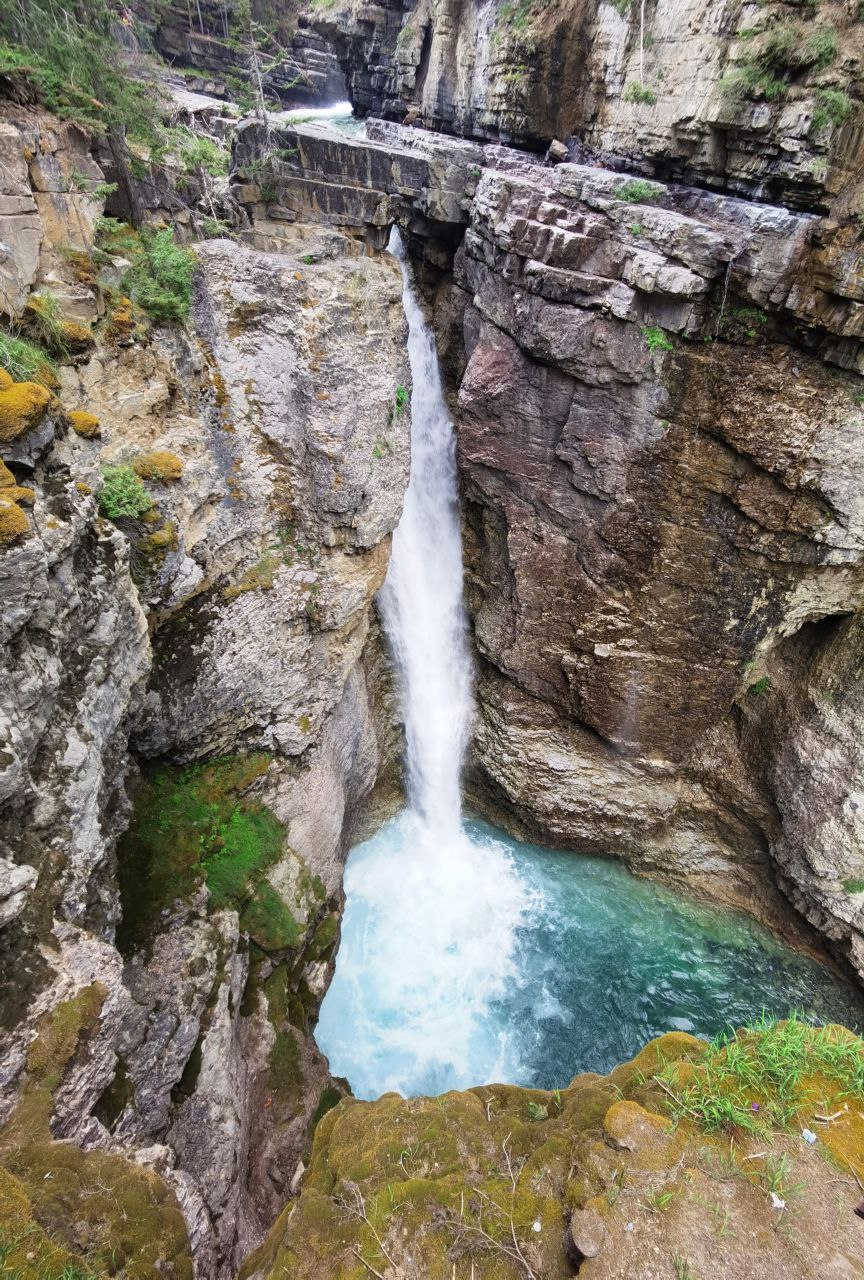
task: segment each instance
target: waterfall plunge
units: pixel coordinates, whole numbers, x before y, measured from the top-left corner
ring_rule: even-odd
[[[445,404],[434,338],[413,293],[409,268],[399,234],[394,228],[389,246],[401,263],[403,278],[403,303],[409,327],[408,349],[413,383],[410,479],[400,523],[394,535],[388,574],[379,598],[384,624],[399,667],[406,740],[406,781],[411,808],[425,821],[431,833],[443,839],[455,839],[460,827],[460,771],[472,713],[471,670],[463,595],[462,553],[454,429]]]
[[[383,623],[397,663],[405,727],[408,810],[351,853],[345,872],[346,908],[336,974],[322,1006],[317,1037],[335,1073],[347,1073],[357,1096],[374,1097],[386,1087],[410,1094],[433,1092],[509,1075],[507,1037],[489,1018],[489,1009],[518,978],[512,952],[527,900],[508,852],[494,841],[472,841],[461,825],[460,774],[472,714],[472,676],[463,593],[463,575],[454,430],[444,401],[434,337],[414,296],[408,261],[396,231],[390,245],[401,264],[413,387],[410,479],[400,523],[395,532],[387,577],[379,597]]]

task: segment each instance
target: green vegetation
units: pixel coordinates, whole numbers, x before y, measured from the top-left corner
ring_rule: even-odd
[[[31,293],[24,310],[24,321],[38,343],[46,349],[51,356],[61,360],[68,358],[71,353],[83,351],[92,345],[93,341],[89,328],[65,317],[59,300],[52,292]]]
[[[506,0],[499,10],[496,25],[496,29],[504,29],[518,33],[524,30],[528,24],[533,6],[535,0]]]
[[[675,1268],[676,1280],[698,1280],[696,1273],[692,1270],[688,1261],[676,1252],[673,1258],[673,1263]]]
[[[842,90],[826,89],[819,89],[816,94],[815,105],[812,118],[812,128],[820,129],[830,125],[838,126],[846,120],[853,110],[853,103]]]
[[[770,676],[765,675],[749,686],[747,693],[755,697],[760,697],[772,688],[772,682]]]
[[[150,80],[130,76],[111,26],[119,19],[107,0],[78,0],[74,6],[57,5],[51,0],[21,0],[0,10],[0,73],[30,83],[50,110],[97,132],[148,139],[156,137],[158,117],[156,97]]]
[[[844,890],[848,893],[853,894],[864,894],[864,879],[859,879],[853,878],[842,881]]]
[[[168,151],[179,158],[185,170],[193,174],[202,170],[211,176],[223,176],[228,174],[230,155],[228,149],[209,137],[198,134],[183,126],[178,126],[170,129],[166,129],[155,154],[151,150],[151,158],[158,163]]]
[[[138,518],[151,508],[152,500],[144,484],[131,466],[125,465],[104,466],[102,473],[104,482],[98,496],[98,505],[101,514],[112,521],[123,517]]]
[[[262,752],[243,757],[229,757],[190,767],[154,766],[145,771],[135,802],[134,817],[118,848],[118,868],[123,914],[117,942],[128,953],[144,945],[162,913],[179,899],[187,898],[203,880],[209,887],[211,909],[235,909],[241,913],[241,926],[264,951],[295,945],[300,936],[300,926],[265,877],[265,871],[282,856],[285,832],[281,823],[259,801],[244,794],[266,771],[270,758]]]
[[[642,179],[630,179],[622,184],[614,193],[615,198],[628,203],[641,204],[649,204],[657,201],[664,195],[664,190],[661,186]]]
[[[123,282],[133,301],[156,321],[185,321],[189,314],[196,260],[193,252],[176,244],[172,231],[168,228],[159,231],[143,230],[140,234],[140,251]]]
[[[103,984],[93,983],[47,1011],[37,1022],[36,1035],[27,1048],[25,1085],[16,1107],[0,1131],[0,1274],[7,1280],[93,1280],[97,1277],[117,1276],[129,1280],[158,1280],[165,1274],[177,1280],[193,1280],[184,1220],[173,1196],[156,1173],[136,1167],[123,1158],[100,1151],[85,1151],[71,1143],[53,1141],[49,1126],[53,1094],[79,1048],[96,1030],[107,992]]]
[[[814,1107],[819,1107],[828,1092],[864,1103],[864,1045],[854,1034],[836,1026],[813,1027],[794,1015],[784,1022],[765,1019],[754,1025],[714,1040],[699,1061],[685,1072],[675,1063],[658,1072],[658,1078],[665,1087],[675,1118],[692,1118],[707,1132],[724,1131],[730,1126],[753,1133],[793,1126],[803,1114],[809,1119]]]
[[[674,344],[665,333],[663,329],[655,326],[644,326],[642,329],[642,334],[650,352],[661,351],[669,351],[674,350]]]
[[[628,230],[632,235],[640,236],[644,234],[644,228],[642,224],[638,222],[635,222],[628,225]]]
[[[747,339],[755,339],[759,337],[760,328],[768,324],[769,318],[766,312],[758,308],[731,306],[723,310],[718,320],[717,335],[727,340],[743,342]]]
[[[652,105],[656,104],[657,96],[655,91],[645,86],[637,81],[631,81],[627,86],[624,95],[624,100],[628,102],[640,104]]]
[[[775,23],[764,30],[748,29],[738,34],[754,46],[720,82],[722,92],[732,104],[749,97],[775,101],[786,93],[793,75],[804,71],[815,72],[823,70],[835,60],[839,46],[838,36],[833,27],[823,25],[809,31],[798,23],[785,21]]]
[[[36,381],[53,389],[58,385],[56,370],[47,352],[33,342],[8,332],[0,331],[0,368],[4,369],[15,381]]]
[[[408,390],[401,384],[397,386],[395,397],[395,411],[397,416],[401,416],[409,404],[410,396]]]

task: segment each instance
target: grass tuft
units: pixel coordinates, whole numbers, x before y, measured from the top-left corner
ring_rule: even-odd
[[[821,1101],[828,1085],[834,1093],[864,1102],[864,1042],[841,1026],[814,1027],[795,1014],[785,1021],[764,1019],[733,1034],[718,1036],[682,1080],[680,1064],[669,1064],[656,1077],[665,1086],[675,1118],[693,1118],[708,1132],[740,1130],[755,1133],[777,1128],[788,1128]]]

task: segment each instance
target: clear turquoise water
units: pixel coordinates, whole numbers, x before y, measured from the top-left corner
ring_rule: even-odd
[[[706,1037],[766,1013],[782,1016],[797,1008],[817,1020],[864,1027],[864,1004],[859,993],[828,970],[787,948],[743,915],[698,905],[631,875],[617,862],[542,849],[517,842],[483,822],[466,822],[463,840],[443,849],[413,815],[405,812],[351,852],[346,869],[346,907],[334,980],[324,1000],[316,1036],[335,1074],[347,1077],[357,1097],[373,1098],[393,1088],[408,1096],[496,1081],[547,1088],[564,1086],[580,1070],[604,1071],[633,1056],[649,1038],[676,1028]]]

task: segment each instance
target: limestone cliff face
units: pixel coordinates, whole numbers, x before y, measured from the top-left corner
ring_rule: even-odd
[[[811,353],[839,354],[821,324],[806,331],[805,349],[789,343],[791,309],[796,327],[814,226],[785,212],[704,195],[659,197],[647,207],[615,198],[622,181],[563,165],[546,178],[491,174],[480,180],[447,311],[459,317],[465,356],[457,364],[460,457],[465,483],[469,595],[483,667],[480,680],[481,722],[475,746],[476,783],[489,804],[510,807],[528,829],[585,850],[623,852],[632,862],[773,911],[763,883],[768,851],[783,862],[791,787],[780,763],[771,775],[753,767],[745,739],[752,708],[772,706],[771,653],[801,628],[860,608],[862,529],[858,485],[858,378],[835,371]],[[857,913],[840,856],[821,876],[810,919],[821,922],[825,877],[844,925],[828,930],[832,938],[859,938]],[[813,740],[796,773],[798,803],[808,808],[821,794]],[[860,864],[860,834],[849,829],[844,858]],[[796,904],[806,898],[800,865]],[[843,947],[857,956],[858,940]]]
[[[59,399],[42,386],[0,387],[0,453],[11,469],[0,472],[3,703],[0,811],[4,1050],[0,1072],[5,1155],[38,1082],[32,1065],[45,1027],[93,990],[100,994],[77,1048],[53,1078],[46,1113],[54,1137],[140,1163],[184,1215],[198,1274],[232,1273],[275,1216],[307,1143],[311,1118],[329,1089],[328,1071],[309,1034],[338,936],[342,859],[355,814],[385,768],[375,720],[387,695],[371,613],[407,482],[409,420],[396,406],[396,388],[409,382],[399,268],[390,258],[365,258],[351,239],[320,228],[266,229],[268,253],[227,240],[200,245],[194,316],[187,330],[132,324],[110,290],[121,268],[105,252],[87,272],[101,200],[69,198],[67,172],[80,163],[78,137],[42,114],[25,127],[9,125],[17,207],[4,265],[18,292],[8,306],[21,315],[33,284],[88,321],[106,315],[78,359],[60,369]],[[184,813],[206,793],[216,851],[233,821],[271,841],[254,880],[232,899],[170,861],[182,844]],[[100,517],[96,501],[104,466],[136,466],[145,479],[153,505],[139,517]],[[161,868],[142,861],[140,832],[152,813],[158,831],[176,791],[179,822],[160,849]],[[52,156],[60,177],[43,218],[28,141],[43,173]]]
[[[452,4],[450,0],[389,1],[383,4],[347,3],[310,11],[310,19],[335,43],[348,76],[353,101],[360,112],[400,120],[410,112],[432,128],[543,149],[554,138],[574,137],[601,155],[613,155],[656,177],[703,181],[716,187],[806,206],[821,203],[855,178],[860,126],[853,112],[825,93],[857,94],[856,78],[861,56],[862,27],[845,4],[821,5],[815,16],[800,5],[660,1],[644,5],[644,28],[640,34],[640,4],[599,0],[561,0],[555,4],[519,3]]]

